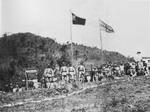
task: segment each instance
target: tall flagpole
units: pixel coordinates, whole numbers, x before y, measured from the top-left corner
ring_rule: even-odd
[[[99,22],[99,30],[100,30],[100,44],[101,44],[101,60],[103,65],[104,64],[104,59],[103,59],[103,42],[102,42],[102,33],[101,33],[101,26]],[[100,22],[100,21],[99,21]]]
[[[71,45],[71,62],[73,65],[73,51],[72,38],[72,12],[70,8],[70,33]]]

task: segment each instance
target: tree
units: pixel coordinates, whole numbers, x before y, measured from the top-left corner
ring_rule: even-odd
[[[76,59],[77,60],[79,53],[79,51],[77,50],[75,50],[75,54],[74,52]]]
[[[67,45],[63,44],[65,45],[62,45],[61,49],[60,47],[60,51],[62,52],[62,54],[61,58],[57,60],[57,63],[60,65],[58,66],[63,66],[63,63],[67,64],[66,65],[71,63],[69,53],[67,52],[68,48]]]

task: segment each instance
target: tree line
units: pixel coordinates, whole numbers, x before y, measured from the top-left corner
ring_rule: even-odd
[[[20,81],[25,78],[24,74],[24,70],[27,68],[34,68],[38,70],[38,75],[39,81],[42,76],[44,69],[47,67],[48,63],[52,67],[53,67],[57,64],[61,67],[64,61],[67,64],[69,64],[71,60],[71,54],[70,50],[71,44],[68,42],[64,43],[66,44],[61,44],[57,42],[53,39],[52,38],[44,37],[27,32],[28,33],[17,33],[9,35],[5,34],[0,38],[0,89],[11,83],[22,83],[18,81]],[[94,59],[98,60],[101,58],[100,55],[101,50],[95,47],[88,47],[84,45],[73,43],[74,49],[74,60],[78,60],[80,58],[84,58],[84,61],[86,61]],[[115,61],[126,60],[126,57],[125,57],[119,53],[110,51],[104,51],[105,53],[105,61]]]

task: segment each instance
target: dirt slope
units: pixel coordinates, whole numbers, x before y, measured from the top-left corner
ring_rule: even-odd
[[[17,106],[8,107],[2,108],[0,108],[0,111],[5,112],[150,112],[150,79],[148,78],[142,77],[138,77],[138,78],[131,80],[126,80],[128,79],[123,80],[113,81],[103,85],[99,84],[98,87],[89,88],[77,93],[78,94],[69,95],[65,97],[57,99],[46,101],[36,102],[32,102]]]

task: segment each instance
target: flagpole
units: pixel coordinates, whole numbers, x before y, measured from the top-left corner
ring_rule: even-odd
[[[73,65],[73,51],[72,38],[72,12],[70,8],[70,33],[71,45],[71,62]]]
[[[103,58],[103,47],[102,36],[100,23],[99,23],[100,35],[100,39],[101,51],[101,57],[102,65],[104,61]]]

